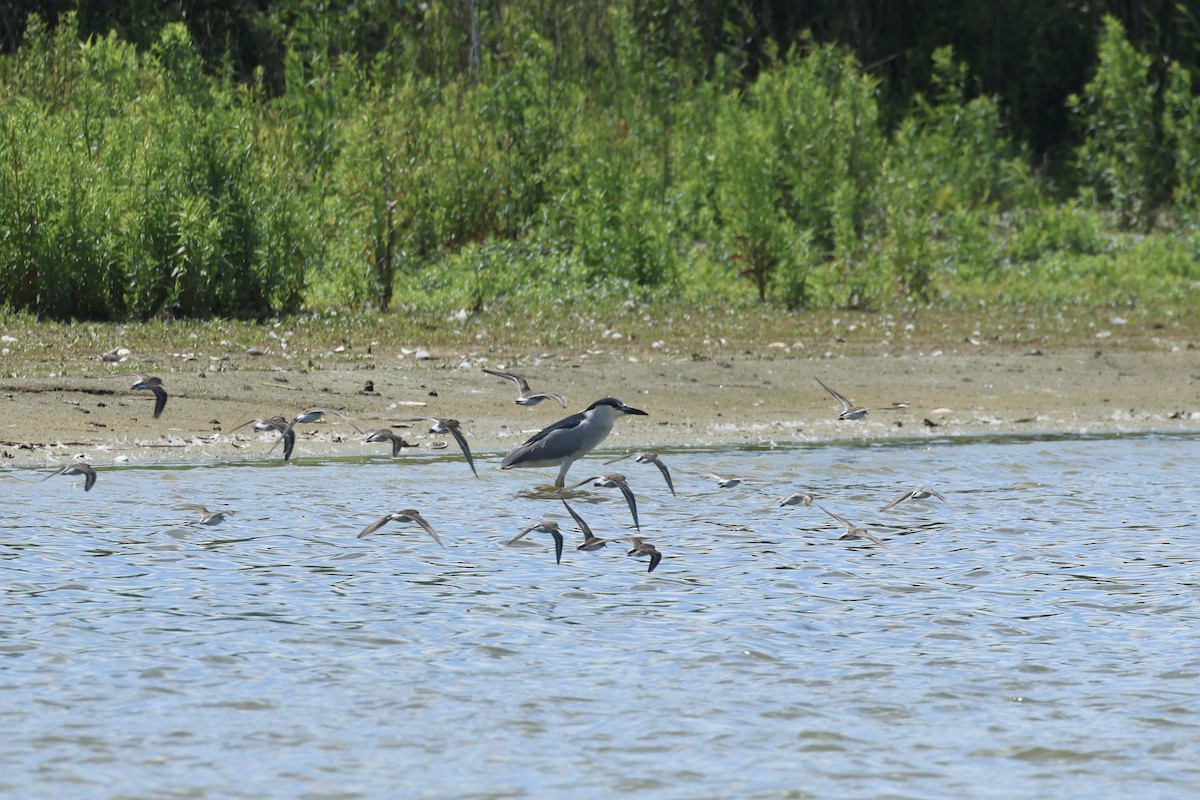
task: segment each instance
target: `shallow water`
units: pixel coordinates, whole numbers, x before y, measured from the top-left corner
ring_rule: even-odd
[[[653,575],[618,543],[596,553],[577,552],[578,532],[546,485],[554,470],[497,471],[498,457],[480,459],[480,479],[451,457],[172,468],[108,468],[86,495],[80,478],[0,471],[0,552],[6,596],[0,665],[0,792],[13,797],[148,798],[609,797],[1014,797],[1189,796],[1200,784],[1200,665],[1195,551],[1200,439],[1150,436],[1141,438],[953,441],[663,453],[680,495],[673,499],[653,465],[576,464],[571,478],[619,468],[636,491],[643,534],[665,554]],[[602,537],[631,534],[630,514],[616,489],[574,492],[572,504]],[[816,508],[778,508],[778,497],[799,489],[887,541],[885,547],[839,539],[842,528]],[[417,507],[443,537],[444,550],[415,525],[393,522],[363,541],[357,532],[382,514]],[[544,516],[563,523],[569,545],[556,566],[550,536],[534,532],[512,547],[502,543]],[[187,527],[183,501],[236,508],[239,514],[218,527]],[[906,489],[925,484],[943,491],[952,507],[932,498],[877,510]],[[720,490],[708,470],[747,477],[740,487]]]

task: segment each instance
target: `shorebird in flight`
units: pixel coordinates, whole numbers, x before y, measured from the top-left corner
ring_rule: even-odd
[[[181,510],[192,510],[200,513],[200,519],[186,524],[190,526],[199,525],[215,525],[223,522],[226,516],[231,516],[236,513],[232,510],[223,510],[211,511],[201,504],[189,503],[185,503],[175,507]]]
[[[650,560],[647,572],[653,572],[663,557],[654,545],[638,537],[631,537],[630,541],[633,546],[627,553],[627,555],[636,557],[649,556]]]
[[[608,437],[616,420],[626,415],[648,415],[645,411],[631,407],[611,396],[595,402],[583,411],[567,417],[543,429],[507,455],[501,465],[501,469],[559,466],[560,470],[555,482],[557,488],[563,488],[566,476],[573,463],[583,457]]]
[[[519,405],[526,406],[533,406],[547,399],[552,399],[559,403],[564,410],[567,406],[565,399],[561,395],[541,392],[533,392],[525,378],[514,374],[491,369],[483,368],[485,373],[513,382],[517,388],[518,396],[514,402]]]
[[[710,477],[716,479],[720,488],[734,488],[750,479],[739,477],[724,476],[716,473],[709,472],[702,474],[706,477]]]
[[[471,470],[478,478],[478,473],[474,464],[473,457],[468,444],[462,432],[460,422],[456,419],[432,417],[420,417],[407,420],[413,422],[425,421],[430,423],[429,432],[442,435],[449,434],[455,441],[464,455]]]
[[[890,407],[870,409],[855,405],[844,396],[825,384],[819,378],[815,378],[818,383],[841,404],[842,410],[838,416],[838,420],[858,420],[867,415],[869,410],[900,410],[908,407],[908,402],[896,403]]]
[[[814,494],[806,492],[794,492],[782,498],[779,503],[779,507],[790,506],[800,506],[811,507],[815,498]]]
[[[887,546],[884,542],[866,529],[852,524],[844,518],[822,506],[816,506],[844,526],[846,532],[839,538],[844,540],[864,538],[869,540],[878,545]]]
[[[907,492],[879,509],[881,511],[885,511],[905,501],[926,499],[930,497],[935,497],[942,501],[949,508],[953,508],[945,496],[933,489],[926,487],[921,487]]]
[[[589,482],[593,482],[593,486],[603,488],[618,488],[622,493],[630,510],[636,528],[640,531],[636,502],[636,499],[626,480],[622,474],[608,472],[587,478],[573,485],[568,489],[575,489]]]
[[[630,453],[609,460],[603,463],[609,465],[631,457],[635,459],[635,463],[646,464],[654,464],[660,471],[673,496],[676,496],[671,476],[666,466],[661,459],[658,453],[649,451]]]
[[[289,456],[289,448],[294,447],[295,439],[294,427],[298,424],[309,424],[322,421],[326,414],[332,414],[346,421],[359,434],[365,433],[353,420],[343,413],[334,409],[322,408],[310,408],[296,415],[291,421],[286,423],[286,427],[281,431],[282,435],[280,441],[285,442],[285,461]],[[279,441],[272,447],[272,451],[279,445]]]
[[[90,491],[96,481],[96,473],[92,467],[87,463],[69,464],[50,475],[42,479],[44,481],[60,475],[75,476],[84,476],[85,480],[84,486],[85,492]]]
[[[415,448],[417,445],[410,443],[390,428],[386,428],[367,432],[366,443],[374,443],[391,442],[392,457],[399,455],[403,447]]]
[[[544,520],[529,526],[523,530],[515,537],[507,542],[506,545],[511,545],[518,541],[527,534],[533,531],[550,534],[553,538],[555,543],[556,563],[561,563],[561,559],[564,546],[564,538],[557,522],[548,520]]]
[[[394,521],[415,523],[421,526],[434,540],[440,546],[445,547],[439,536],[429,523],[414,509],[404,509],[387,514],[369,525],[356,537],[360,539],[368,536],[389,522]]]
[[[260,432],[275,431],[279,433],[284,446],[284,461],[289,460],[295,445],[295,432],[291,428],[287,419],[281,416],[276,416],[270,419],[256,418],[251,420],[236,427],[229,432],[231,434],[247,426],[252,426],[255,431]],[[278,442],[272,448],[278,446]]]
[[[139,380],[132,387],[133,390],[144,390],[152,392],[155,397],[155,404],[153,416],[155,419],[159,418],[163,411],[168,399],[168,395],[163,385],[161,377],[153,376],[141,372],[135,374]]]
[[[586,522],[574,510],[565,500],[562,500],[564,506],[579,527],[584,539],[582,543],[577,546],[576,550],[592,551],[604,548],[609,541],[615,541],[617,540],[604,539],[596,537]]]

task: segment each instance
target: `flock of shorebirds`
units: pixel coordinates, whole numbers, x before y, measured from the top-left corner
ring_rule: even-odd
[[[590,483],[597,488],[618,488],[627,503],[636,531],[641,532],[635,495],[622,473],[600,472],[566,487],[565,480],[572,465],[606,440],[617,420],[624,416],[648,414],[611,397],[605,397],[541,430],[506,455],[500,469],[560,467],[554,485],[557,491],[571,491]],[[365,437],[365,443],[390,443],[393,458],[406,447],[416,447],[391,427],[366,432],[342,412],[328,408],[309,408],[291,417],[254,418],[233,429],[229,433],[251,426],[256,432],[275,432],[279,435],[271,452],[282,443],[284,461],[291,459],[296,440],[295,426],[319,422],[329,415],[338,416]],[[584,538],[577,550],[596,551],[624,538],[631,546],[626,555],[649,559],[648,573],[656,570],[663,554],[650,542],[638,535],[606,539],[595,536],[587,523],[563,497],[559,498]],[[815,502],[815,494],[796,491],[779,499],[779,506],[817,507],[844,527],[843,540],[865,540],[880,546],[886,545],[877,535]],[[563,395],[533,391],[525,378],[511,373],[484,368],[485,373],[512,382],[517,390],[516,405],[534,406],[547,399],[567,408]],[[386,514],[365,527],[357,538],[367,537],[390,522],[412,523],[421,527],[440,546],[444,546],[438,533],[417,509],[408,508]],[[407,422],[428,421],[430,433],[452,436],[473,473],[478,476],[473,456],[457,419],[422,417]],[[561,525],[545,518],[526,527],[505,544],[512,545],[534,531],[552,536],[557,564],[561,562],[565,541]],[[151,392],[155,399],[153,418],[160,418],[169,399],[162,378],[136,372],[132,390]],[[604,462],[607,466],[632,457],[634,463],[655,465],[673,496],[677,495],[671,473],[658,452],[631,452]],[[907,407],[903,403],[876,409],[861,408],[817,378],[817,382],[841,405],[838,420],[860,420],[872,410],[895,410]],[[187,525],[217,525],[236,512],[229,510],[210,510],[202,505],[187,502],[175,508],[196,512],[200,517]],[[93,489],[98,473],[89,463],[71,463],[42,480],[57,476],[83,476],[85,492]],[[878,510],[886,511],[903,502],[936,498],[949,507],[947,497],[932,488],[918,487],[902,494]],[[716,480],[721,488],[736,487],[748,479],[710,473],[699,473]]]

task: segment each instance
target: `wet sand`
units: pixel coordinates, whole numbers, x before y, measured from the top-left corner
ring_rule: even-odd
[[[48,359],[23,362],[1,379],[0,454],[10,466],[51,466],[82,458],[95,464],[130,463],[164,464],[279,459],[282,451],[271,452],[274,435],[233,428],[255,417],[288,416],[315,405],[342,411],[366,430],[409,423],[403,434],[425,453],[448,440],[412,417],[434,416],[458,418],[483,469],[496,469],[498,457],[539,429],[603,396],[614,396],[649,413],[620,421],[600,452],[725,446],[780,446],[827,441],[1003,435],[1086,435],[1200,432],[1200,354],[1186,347],[1081,348],[1030,348],[966,342],[943,348],[860,347],[810,352],[776,343],[751,350],[716,347],[700,353],[663,353],[651,347],[533,354],[507,362],[479,350],[415,352],[380,348],[376,352],[275,355],[154,354],[170,399],[161,419],[152,419],[153,395],[131,390],[138,359],[111,365],[91,354],[62,369]],[[322,423],[302,426],[293,459],[388,455],[387,444],[368,444],[346,423],[332,416]],[[536,390],[562,393],[570,405],[565,412],[552,401],[528,408],[515,405],[512,384],[481,372],[485,365],[524,374]],[[872,412],[860,421],[838,421],[839,404],[814,380],[818,378]]]

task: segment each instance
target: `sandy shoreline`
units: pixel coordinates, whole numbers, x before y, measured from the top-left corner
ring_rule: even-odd
[[[542,354],[508,362],[478,354],[379,352],[323,359],[242,355],[226,360],[198,356],[158,370],[171,396],[162,418],[152,419],[153,396],[130,390],[135,363],[105,364],[93,361],[65,377],[46,377],[33,368],[24,376],[0,378],[5,411],[0,429],[0,454],[9,466],[50,466],[81,458],[96,464],[127,463],[164,464],[279,459],[268,434],[231,430],[248,420],[320,406],[341,410],[368,430],[424,415],[458,418],[484,468],[536,430],[608,394],[647,411],[649,416],[622,420],[601,451],[719,446],[785,445],[825,441],[988,435],[1088,435],[1156,432],[1200,433],[1200,362],[1194,350],[1037,350],[963,345],[943,351],[809,354],[774,345],[759,351],[670,354],[657,351]],[[386,455],[386,445],[368,444],[343,421],[304,426],[293,458]],[[528,409],[513,404],[513,386],[480,370],[501,365],[528,377],[534,388],[565,394],[570,405],[566,412],[550,401]],[[837,404],[816,382],[817,377],[867,408],[909,403],[904,410],[874,411],[858,422],[836,420]],[[404,434],[424,452],[444,437],[427,433],[426,426],[416,423]]]

